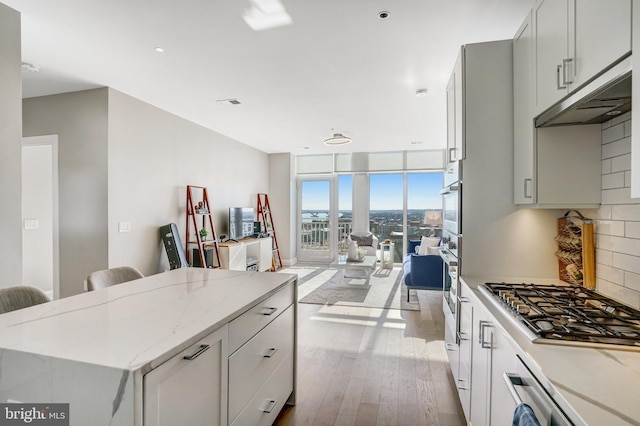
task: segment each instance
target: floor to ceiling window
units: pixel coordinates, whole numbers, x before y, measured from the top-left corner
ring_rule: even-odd
[[[404,233],[403,229],[404,219],[404,198],[403,194],[404,180],[403,174],[371,174],[369,178],[369,196],[370,202],[369,209],[370,231],[377,236],[379,242],[389,240],[395,244],[394,262],[398,262],[402,252],[403,239]]]
[[[441,235],[441,202],[439,192],[441,188],[445,156],[444,150],[434,150],[302,155],[296,157],[296,171],[298,178],[298,260],[318,261],[333,260],[339,252],[339,243],[347,238],[350,233],[372,231],[381,243],[388,240],[394,243],[394,262],[401,262],[409,239],[418,239],[422,236]]]
[[[408,240],[413,239],[418,239],[422,236],[436,235],[440,237],[442,220],[441,213],[442,204],[439,192],[442,187],[442,173],[409,173],[407,174],[371,174],[369,180],[370,216],[370,231],[375,234],[380,242],[388,240],[394,243],[394,262],[401,262]]]

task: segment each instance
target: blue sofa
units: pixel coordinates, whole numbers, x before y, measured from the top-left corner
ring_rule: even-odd
[[[438,255],[419,255],[415,253],[415,247],[420,245],[420,240],[410,240],[408,250],[403,262],[403,266],[404,282],[408,289],[443,290],[443,259]],[[409,301],[409,293],[407,290],[407,301]]]

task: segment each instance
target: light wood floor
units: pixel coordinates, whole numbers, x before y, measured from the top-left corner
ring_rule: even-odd
[[[464,425],[464,419],[451,375],[443,342],[444,318],[442,313],[441,292],[417,291],[422,311],[412,311],[299,304],[297,405],[284,409],[275,424],[280,425]]]

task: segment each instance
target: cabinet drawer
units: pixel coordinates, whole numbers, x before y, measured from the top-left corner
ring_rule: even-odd
[[[294,289],[293,284],[289,284],[284,288],[229,323],[229,353],[233,353],[253,336],[282,313],[286,308],[294,302]]]
[[[233,421],[232,426],[241,426],[248,425],[265,426],[272,425],[282,408],[293,391],[294,372],[293,365],[293,352],[290,352],[281,363],[278,368],[254,397],[250,401],[235,421]]]
[[[229,358],[229,418],[232,422],[243,408],[293,349],[294,321],[294,309],[291,305],[287,310],[256,335]]]

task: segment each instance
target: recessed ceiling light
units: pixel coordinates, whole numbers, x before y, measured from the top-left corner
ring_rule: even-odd
[[[342,133],[334,133],[333,136],[325,140],[324,139],[324,144],[332,146],[348,144],[352,141],[352,139],[343,135]]]
[[[419,145],[423,144],[423,141],[411,141],[410,144],[413,145]]]
[[[165,49],[164,51],[164,48],[160,47],[155,47],[155,51],[159,53],[164,53]]]
[[[30,63],[24,62],[22,62],[21,65],[22,70],[30,72],[39,72],[39,68],[34,65]]]
[[[622,114],[622,111],[617,110],[613,110],[608,112],[604,115],[610,116],[614,116]]]
[[[427,94],[427,89],[418,89],[415,93],[416,97],[425,97]]]
[[[381,19],[385,19],[389,17],[390,13],[387,11],[381,11],[378,13],[378,17]]]

